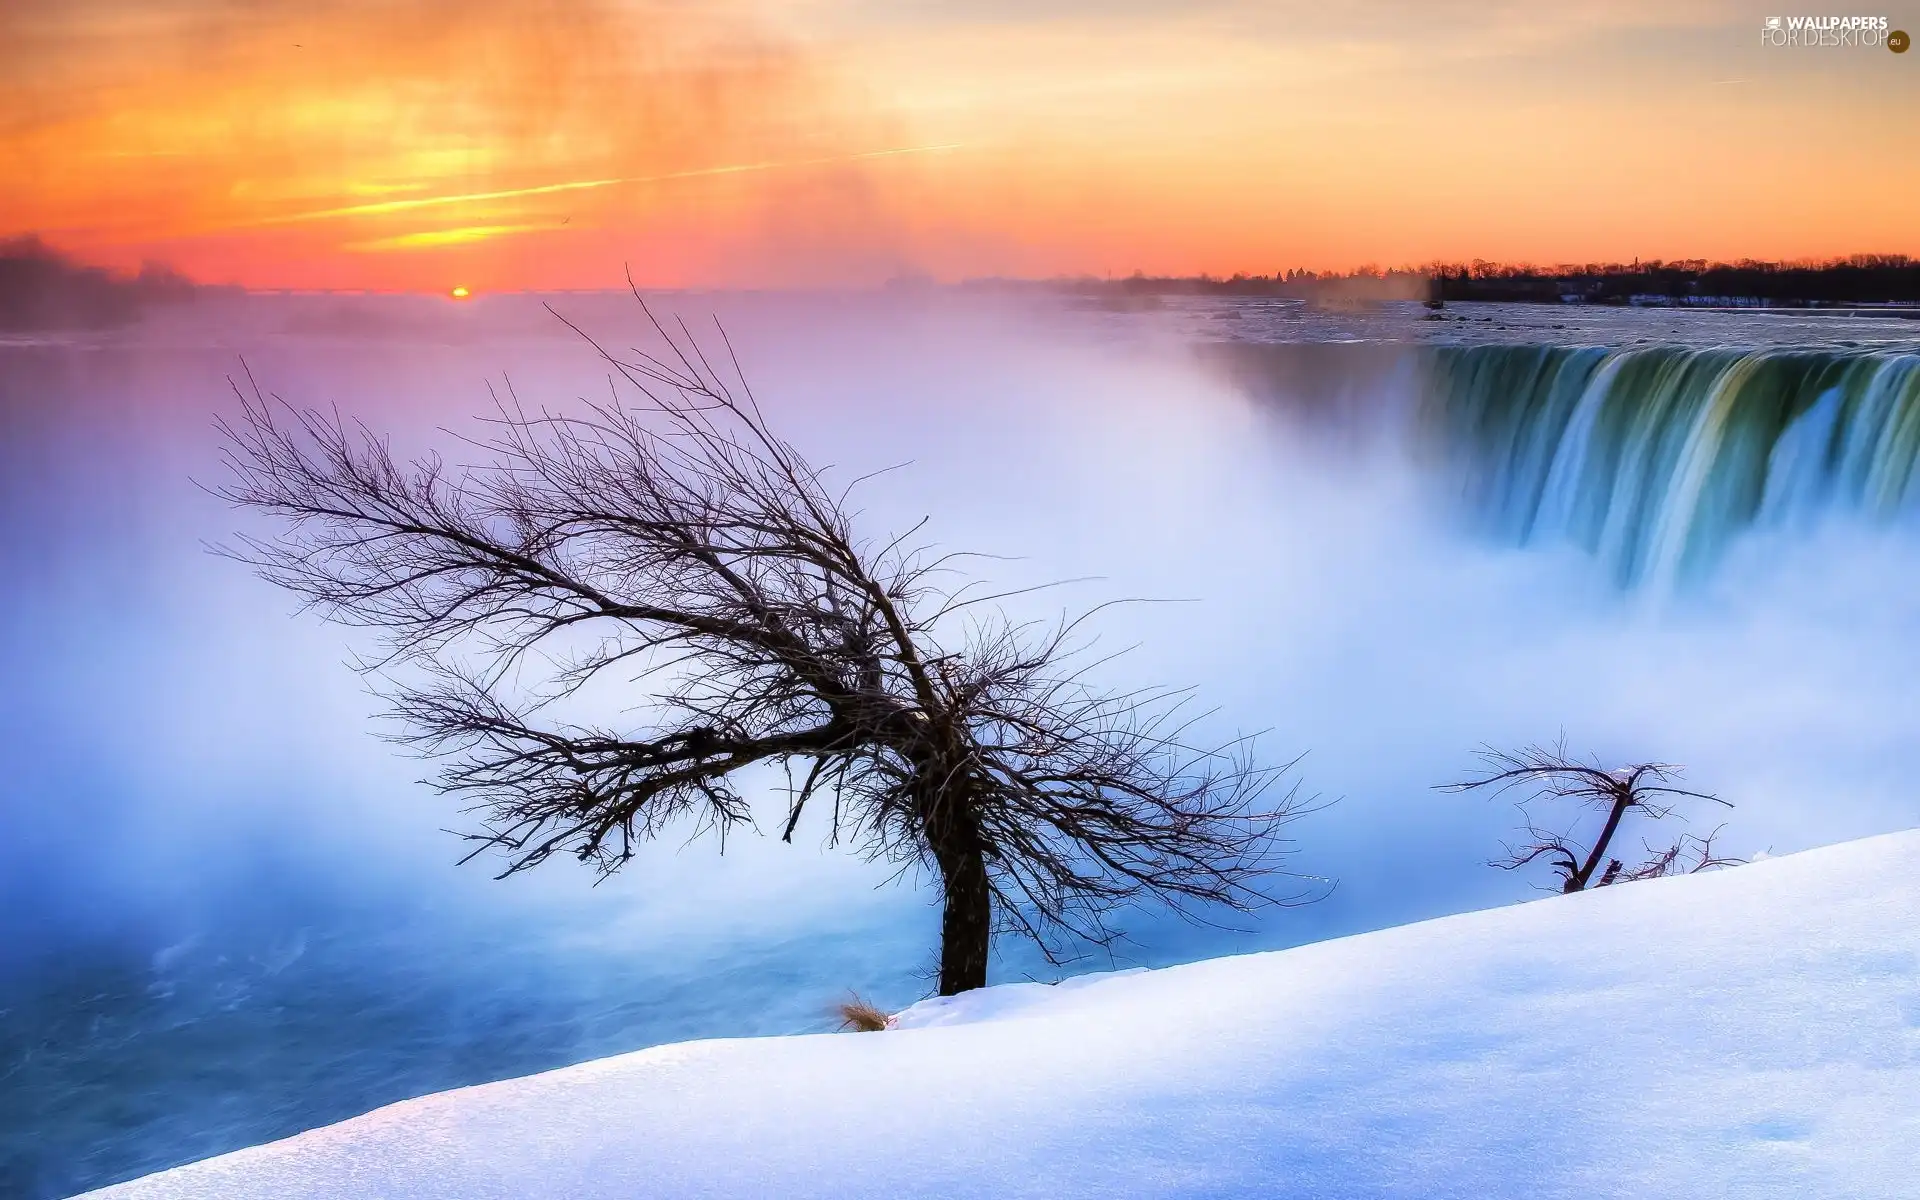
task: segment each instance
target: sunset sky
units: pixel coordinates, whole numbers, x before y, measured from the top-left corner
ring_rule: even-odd
[[[1191,0],[71,0],[5,6],[0,35],[0,236],[33,233],[85,259],[125,266],[160,259],[206,281],[264,286],[421,289],[607,286],[630,264],[640,281],[662,286],[864,284],[904,274],[1231,273],[1482,258],[1550,262],[1641,257],[1780,258],[1920,250],[1920,51],[1762,47],[1759,31],[1775,2],[1364,0],[1348,4]],[[1860,10],[1920,32],[1920,3]]]

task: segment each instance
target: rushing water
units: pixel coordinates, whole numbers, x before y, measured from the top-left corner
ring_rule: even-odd
[[[1496,532],[1519,543],[1562,539],[1600,556],[1622,585],[1682,583],[1710,572],[1735,537],[1757,524],[1801,523],[1835,508],[1883,523],[1910,512],[1920,491],[1920,356],[1910,352],[1660,347],[1620,350],[1598,347],[1476,346],[1435,350],[1423,415]]]
[[[722,307],[776,420],[807,449],[854,474],[912,459],[866,486],[862,523],[897,530],[932,512],[941,545],[1021,555],[995,581],[1104,575],[1092,594],[1034,601],[1023,616],[1117,595],[1193,601],[1112,611],[1127,681],[1192,682],[1240,728],[1257,728],[1329,807],[1297,826],[1300,872],[1340,879],[1326,903],[1265,914],[1242,932],[1135,915],[1133,945],[1070,970],[1277,946],[1526,896],[1525,882],[1482,866],[1510,822],[1500,807],[1433,796],[1476,746],[1570,735],[1606,754],[1683,758],[1697,783],[1736,798],[1729,850],[1785,850],[1916,823],[1920,547],[1909,534],[1919,403],[1914,326],[1904,321],[1479,307],[1366,315],[1195,301],[1140,315],[955,305],[693,298],[683,308]],[[484,403],[483,377],[503,372],[542,403],[604,387],[588,360],[532,305],[451,309],[314,300],[276,302],[112,335],[0,347],[0,754],[0,1194],[49,1198],[300,1130],[404,1097],[680,1038],[820,1030],[850,987],[894,1005],[923,993],[934,916],[923,891],[840,856],[749,838],[722,858],[667,843],[601,889],[559,865],[505,884],[452,867],[451,815],[411,782],[421,771],[369,736],[370,703],[341,665],[348,641],[202,549],[238,521],[192,484],[216,469],[208,427],[240,362],[297,403],[336,404],[419,447]],[[1009,946],[995,977],[1048,976],[1047,966]],[[578,299],[603,330],[625,310]],[[1193,342],[1239,344],[1195,359]]]

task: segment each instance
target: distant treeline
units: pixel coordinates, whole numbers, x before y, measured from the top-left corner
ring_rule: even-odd
[[[960,286],[967,289],[997,290],[1042,289],[1092,297],[1111,302],[1133,300],[1150,301],[1158,297],[1180,295],[1216,295],[1374,301],[1425,299],[1433,295],[1433,276],[1423,268],[1361,269],[1345,273],[1317,273],[1297,269],[1269,276],[1238,274],[1230,276],[1153,276],[1137,272],[1126,277],[1079,277],[1038,280],[997,278],[970,279]]]
[[[1384,269],[1365,267],[1344,273],[1295,270],[1267,275],[1169,277],[1135,274],[1119,278],[1088,278],[1049,280],[1044,287],[1111,299],[1181,295],[1268,296],[1327,301],[1400,299],[1619,304],[1631,303],[1813,305],[1920,303],[1920,262],[1903,255],[1858,255],[1830,261],[1781,263],[1746,260],[1730,263],[1696,260],[1569,264],[1547,267],[1477,261]],[[1010,281],[980,280],[973,286],[1008,286]]]
[[[131,322],[151,305],[191,298],[198,290],[192,282],[169,268],[149,263],[136,275],[120,275],[101,268],[81,265],[33,237],[0,240],[0,330],[26,330],[104,328]]]
[[[1695,260],[1597,264],[1546,268],[1485,263],[1437,265],[1431,271],[1434,297],[1445,300],[1464,300],[1622,304],[1654,302],[1683,303],[1759,303],[1771,305],[1834,305],[1920,302],[1920,262],[1903,255],[1859,255],[1823,262],[1778,263],[1744,260],[1728,264]]]

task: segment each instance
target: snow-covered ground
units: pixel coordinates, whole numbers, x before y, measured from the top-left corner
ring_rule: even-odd
[[[912,1007],[888,1033],[708,1041],[664,1046],[532,1077],[424,1097],[326,1128],[100,1191],[115,1200],[335,1197],[1050,1197],[1081,1196],[1474,1197],[1910,1197],[1920,1194],[1920,831],[1870,839],[1701,876],[1647,882],[1480,912],[1284,951],[1041,985],[1020,983]]]

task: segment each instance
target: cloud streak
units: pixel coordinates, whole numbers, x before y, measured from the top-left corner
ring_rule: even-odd
[[[932,145],[900,147],[810,158],[733,164],[637,176],[563,182],[492,191],[368,203],[265,218],[251,224],[261,226],[409,212],[425,208],[552,195],[620,186],[657,183],[869,161],[908,155],[934,153],[964,149],[962,142]],[[514,229],[530,229],[536,226],[521,226]]]

